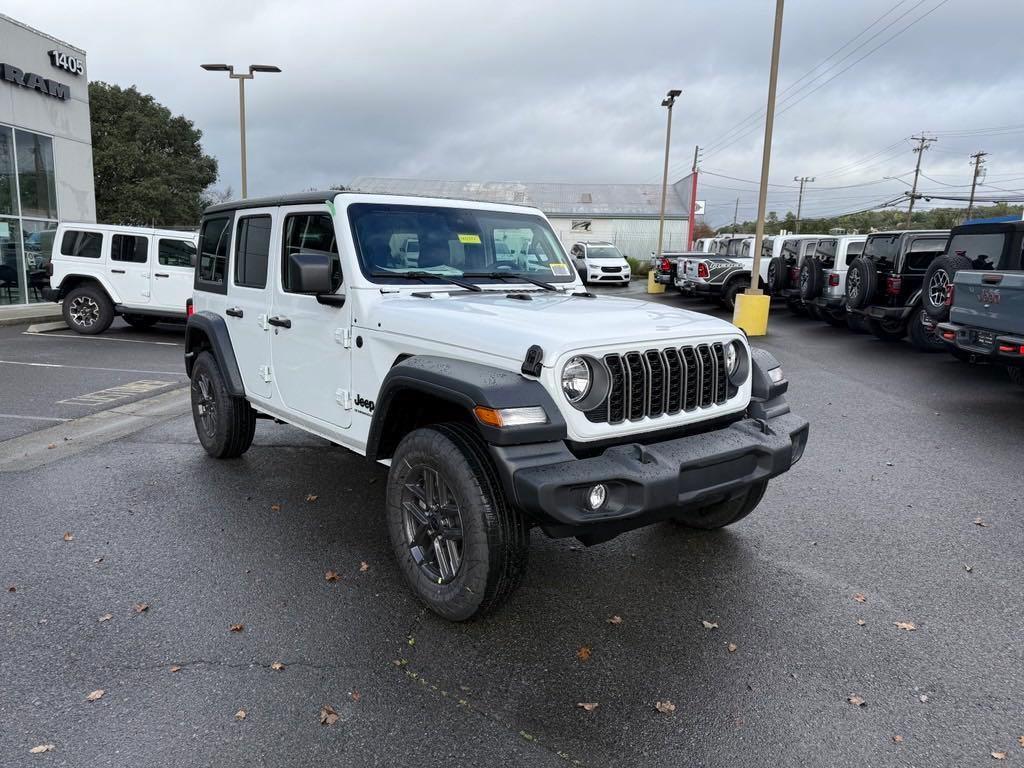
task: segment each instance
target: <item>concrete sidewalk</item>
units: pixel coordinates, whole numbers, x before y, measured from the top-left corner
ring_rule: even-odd
[[[35,322],[57,320],[62,319],[61,305],[49,302],[44,303],[23,305],[0,306],[0,326],[6,326],[24,324]]]

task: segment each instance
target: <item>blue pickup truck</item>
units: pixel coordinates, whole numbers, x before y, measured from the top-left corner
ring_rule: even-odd
[[[958,358],[974,361],[984,361],[1005,365],[1013,382],[1024,386],[1024,271],[962,270],[956,273],[948,296],[949,320],[937,325],[938,334]]]

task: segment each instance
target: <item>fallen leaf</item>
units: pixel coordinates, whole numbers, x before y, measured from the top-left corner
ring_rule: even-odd
[[[354,691],[350,693],[351,699],[355,702],[361,701],[361,693],[358,691]]]
[[[148,611],[151,606],[147,603],[138,603],[133,606],[133,610],[138,614]]]
[[[87,695],[86,700],[91,702],[96,701],[103,697],[105,691],[102,689],[98,689],[93,691]]]
[[[866,701],[860,696],[855,694],[851,694],[848,698],[848,702],[856,706],[861,707],[866,706]]]
[[[246,710],[241,709],[236,712],[234,716],[236,720],[241,721],[245,719],[247,714]]]
[[[396,659],[392,661],[393,666],[400,667],[408,665],[408,661],[404,659]]]
[[[715,622],[710,622],[702,619],[702,624],[704,628],[708,630],[712,630],[717,629],[719,625]]]
[[[885,465],[888,467],[892,467],[894,466],[893,462],[885,462]]]
[[[1007,755],[1006,751],[993,751],[990,753],[993,758],[998,760],[1002,760],[1006,759]]]
[[[976,517],[973,522],[976,525],[980,527],[989,527],[989,524],[984,521],[981,517]]]
[[[964,564],[963,566],[966,572],[972,572],[973,568],[974,567],[968,564]]]
[[[239,623],[240,624],[234,624],[229,627],[230,632],[238,633],[244,631],[244,625]]]
[[[576,655],[581,662],[586,662],[590,659],[592,654],[592,650],[590,646],[584,645],[579,648]]]
[[[42,744],[44,745],[39,745],[30,749],[30,753],[36,754],[54,751],[55,747],[53,744]]]
[[[894,625],[898,627],[899,629],[907,631],[916,631],[916,625],[911,622],[894,622]]]
[[[676,706],[669,699],[664,701],[659,701],[655,702],[654,707],[663,714],[670,714],[676,711]]]
[[[272,512],[279,512],[281,509],[281,505],[279,504],[271,504],[270,508]]]
[[[338,719],[338,715],[331,705],[326,704],[321,707],[320,714],[320,724],[333,725]]]
[[[98,618],[98,622],[101,623],[109,621],[113,618],[112,614],[108,613],[103,615]]]
[[[904,739],[901,735],[894,735],[891,740],[895,743],[901,743],[905,740]]]
[[[853,599],[857,602],[861,603],[865,603],[867,600],[866,596],[862,593],[857,593],[853,595]]]
[[[856,621],[856,623],[860,626],[864,626],[866,625],[866,621],[860,618],[859,617]]]
[[[327,570],[325,573],[325,580],[329,582],[337,582],[340,577],[338,573],[332,570]]]
[[[623,619],[617,615],[613,615],[607,619],[607,623],[614,625],[620,625],[623,623]]]
[[[727,647],[730,653],[734,653],[738,648],[738,646],[734,643],[729,643]]]
[[[12,585],[7,588],[8,593],[14,593],[18,590],[17,589],[15,585]]]
[[[94,564],[98,564],[103,562],[105,557],[101,556],[99,557],[94,559],[93,562]]]
[[[51,443],[47,445],[48,450],[49,449],[54,449],[58,446],[55,445],[57,444]]]
[[[591,703],[577,703],[577,707],[582,709],[587,712],[593,712],[600,704],[593,702]]]
[[[74,534],[70,532],[65,532],[63,535],[63,540],[67,542],[73,541],[74,539]]]
[[[176,665],[170,667],[170,672],[172,673],[176,673],[180,671],[181,667]]]
[[[925,703],[929,701],[929,697],[925,694],[921,694],[919,697],[919,701],[923,703]]]
[[[272,670],[276,671],[280,671],[286,668],[283,663],[275,661],[270,665]]]
[[[364,561],[361,561],[359,569],[360,572],[366,572],[368,571],[370,567],[368,563]]]
[[[1024,748],[1024,735],[1020,735],[1017,740],[1020,746]]]

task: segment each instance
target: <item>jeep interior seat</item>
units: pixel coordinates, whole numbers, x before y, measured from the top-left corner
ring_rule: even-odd
[[[448,265],[451,259],[451,254],[448,242],[435,233],[428,233],[420,239],[420,253],[418,266],[422,268],[429,268]]]

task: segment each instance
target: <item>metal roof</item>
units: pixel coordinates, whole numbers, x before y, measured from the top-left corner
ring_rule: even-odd
[[[350,186],[353,191],[464,199],[496,203],[529,205],[540,209],[549,216],[574,216],[602,218],[643,218],[659,216],[661,204],[661,184],[603,184],[535,182],[459,181],[390,178],[365,176],[354,179]],[[689,176],[669,185],[666,200],[666,218],[688,219],[690,186]]]

